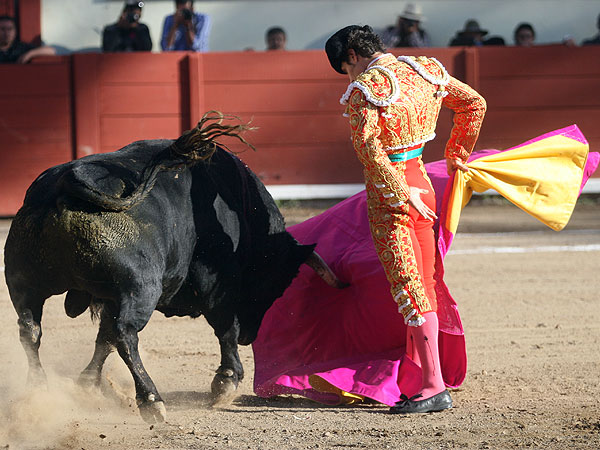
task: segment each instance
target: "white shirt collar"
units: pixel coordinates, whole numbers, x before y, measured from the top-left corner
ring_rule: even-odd
[[[385,53],[374,59],[368,64],[367,69],[369,68],[379,60],[384,57],[389,56],[394,56],[390,53]]]

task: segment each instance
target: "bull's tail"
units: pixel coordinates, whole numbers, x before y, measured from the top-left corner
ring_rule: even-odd
[[[173,156],[182,158],[191,163],[201,160],[209,159],[214,153],[217,147],[217,143],[216,138],[223,136],[228,136],[236,138],[254,150],[254,146],[246,141],[242,135],[243,132],[256,129],[255,127],[251,127],[249,123],[243,123],[238,116],[227,115],[215,110],[205,113],[195,128],[186,132],[175,141],[170,147]],[[233,125],[227,125],[222,123],[226,120],[231,120],[239,122]],[[228,147],[220,142],[221,147]]]
[[[145,167],[136,185],[132,187],[114,173],[110,173],[110,168],[102,167],[98,162],[87,162],[83,160],[75,164],[71,170],[64,174],[60,181],[61,189],[67,194],[109,211],[124,211],[139,203],[150,193],[156,182],[158,174],[163,171],[182,170],[199,162],[209,159],[217,149],[217,144],[216,138],[223,136],[231,136],[254,149],[240,134],[246,131],[256,129],[247,124],[242,122],[238,117],[226,115],[217,111],[206,112],[196,127],[185,132],[167,148],[155,156],[151,162]],[[226,120],[234,120],[238,122],[232,125],[222,124]],[[59,204],[64,203],[65,198],[60,198]]]
[[[64,174],[59,181],[59,187],[66,196],[60,196],[57,201],[59,208],[68,202],[68,197],[74,197],[107,211],[125,211],[138,203],[146,197],[154,186],[159,172],[165,168],[156,164],[147,166],[144,170],[138,185],[127,193],[128,189],[125,181],[117,176],[113,179],[110,178],[110,170],[97,163],[76,162],[72,169]],[[102,184],[94,182],[100,173],[102,177]]]

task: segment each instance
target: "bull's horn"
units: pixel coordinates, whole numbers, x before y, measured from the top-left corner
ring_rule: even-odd
[[[340,280],[338,278],[328,266],[322,258],[317,253],[313,251],[306,260],[306,264],[312,268],[329,286],[340,289],[349,286],[349,283],[343,282]]]

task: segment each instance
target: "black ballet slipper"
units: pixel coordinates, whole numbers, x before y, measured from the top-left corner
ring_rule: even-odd
[[[400,414],[423,413],[436,412],[452,408],[452,400],[448,391],[445,390],[427,399],[417,401],[414,400],[423,396],[419,394],[409,398],[403,394],[401,396],[401,400],[391,407],[389,412],[393,414]]]

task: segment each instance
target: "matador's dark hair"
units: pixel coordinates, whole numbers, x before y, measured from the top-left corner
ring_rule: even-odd
[[[348,50],[353,49],[359,56],[368,57],[378,52],[383,52],[385,49],[380,37],[376,34],[370,26],[351,25],[339,30],[327,40],[325,48],[329,61],[333,69],[342,74],[346,73],[341,69],[342,62],[348,62]]]

